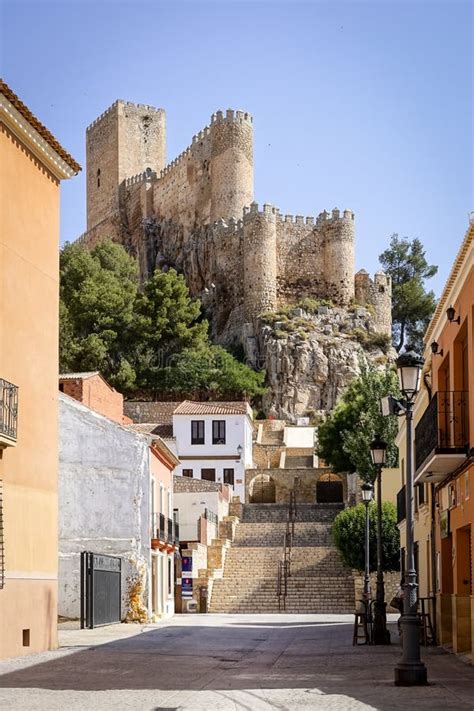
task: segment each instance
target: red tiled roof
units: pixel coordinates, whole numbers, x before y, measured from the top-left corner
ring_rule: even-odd
[[[141,423],[137,424],[133,424],[127,425],[127,428],[140,433],[145,434],[156,435],[164,439],[169,439],[173,437],[173,428],[172,424]]]
[[[93,376],[100,375],[99,371],[90,371],[86,372],[67,373],[59,374],[59,380],[78,379],[87,379]]]
[[[234,414],[247,415],[251,416],[252,412],[248,403],[244,401],[224,402],[202,402],[184,401],[174,411],[174,415],[230,415]]]
[[[67,164],[71,169],[77,173],[81,171],[81,167],[67,151],[63,148],[59,142],[53,135],[39,120],[23,102],[19,98],[6,83],[4,80],[0,79],[0,91],[5,97],[26,120],[56,152]]]

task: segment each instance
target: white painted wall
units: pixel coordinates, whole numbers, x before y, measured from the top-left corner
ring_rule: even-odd
[[[286,447],[293,448],[313,448],[315,443],[315,427],[309,426],[291,426],[289,427],[285,427],[283,440]]]
[[[59,455],[59,615],[76,618],[80,615],[80,553],[85,550],[122,557],[122,616],[126,611],[127,577],[139,571],[144,577],[143,601],[147,604],[151,557],[150,543],[151,539],[149,450],[146,438],[119,425],[94,412],[71,398],[59,394],[60,441]]]
[[[181,475],[183,469],[193,469],[193,478],[201,479],[201,468],[214,468],[216,472],[216,481],[223,482],[223,468],[234,468],[234,492],[244,500],[245,484],[245,469],[253,467],[252,456],[252,423],[247,415],[202,415],[198,416],[182,415],[173,415],[173,433],[176,441],[177,455],[182,463],[176,468],[175,473]],[[191,444],[191,420],[202,420],[205,424],[205,444]],[[226,444],[212,444],[212,424],[213,420],[224,420],[226,424]],[[242,445],[242,455],[239,460],[238,445]],[[204,457],[204,459],[194,459],[194,457]],[[227,460],[219,457],[232,457]]]
[[[200,516],[204,514],[204,509],[208,509],[218,516],[219,521],[228,515],[229,507],[229,502],[224,499],[218,490],[208,492],[174,492],[174,507],[179,510],[180,538],[183,541],[197,541],[197,523]]]

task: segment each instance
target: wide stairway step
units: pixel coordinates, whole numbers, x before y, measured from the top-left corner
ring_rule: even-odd
[[[283,537],[287,527],[288,506],[272,504],[250,504],[244,506],[243,518],[237,527],[234,541],[227,552],[224,566],[223,577],[214,581],[210,602],[210,612],[249,613],[286,611],[296,613],[352,613],[354,609],[354,582],[352,571],[344,565],[333,543],[331,535],[332,522],[342,507],[334,504],[322,505],[298,505],[290,561],[291,574],[287,581],[287,593],[284,604],[280,599],[280,608],[276,594],[278,564],[283,554]]]

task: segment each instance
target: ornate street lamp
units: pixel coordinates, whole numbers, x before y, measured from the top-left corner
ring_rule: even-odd
[[[369,505],[373,498],[373,485],[369,482],[364,482],[361,488],[362,498],[365,505],[365,570],[364,579],[363,598],[366,609],[366,613],[369,618],[370,608],[369,602],[370,600],[370,561],[369,536],[370,532],[369,521]]]
[[[402,658],[395,668],[395,684],[401,686],[422,685],[427,684],[427,668],[421,660],[420,649],[418,607],[417,578],[414,560],[414,536],[413,525],[414,491],[413,476],[414,464],[413,427],[413,413],[414,401],[420,388],[421,375],[424,361],[418,354],[411,351],[399,356],[396,362],[403,399],[401,403],[406,419],[406,573],[404,588],[403,605],[403,613],[401,617],[402,641]]]
[[[383,572],[382,563],[382,495],[381,472],[386,463],[386,456],[387,444],[381,439],[380,435],[376,435],[370,445],[371,459],[377,473],[377,574],[376,597],[374,608],[374,620],[372,640],[372,644],[390,644],[390,633],[387,628],[386,619],[386,609]]]

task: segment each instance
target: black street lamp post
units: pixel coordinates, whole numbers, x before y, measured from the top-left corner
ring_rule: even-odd
[[[414,542],[413,519],[414,491],[413,476],[414,466],[413,413],[414,401],[420,388],[421,373],[424,362],[419,355],[411,351],[400,355],[396,362],[403,399],[401,403],[406,419],[406,574],[404,587],[403,606],[403,613],[401,617],[402,641],[402,658],[395,668],[395,684],[401,686],[423,685],[427,683],[427,669],[421,659],[419,633],[417,577],[414,560]]]
[[[369,505],[373,497],[373,487],[371,483],[366,482],[361,486],[362,495],[362,499],[365,505],[365,566],[364,579],[363,598],[366,610],[367,618],[370,614],[370,541]]]
[[[377,574],[376,597],[374,608],[374,619],[372,641],[373,644],[390,644],[390,633],[387,628],[386,619],[386,610],[383,569],[382,528],[382,493],[381,474],[383,466],[386,464],[386,454],[387,444],[377,434],[370,445],[372,463],[374,464],[377,474]]]

